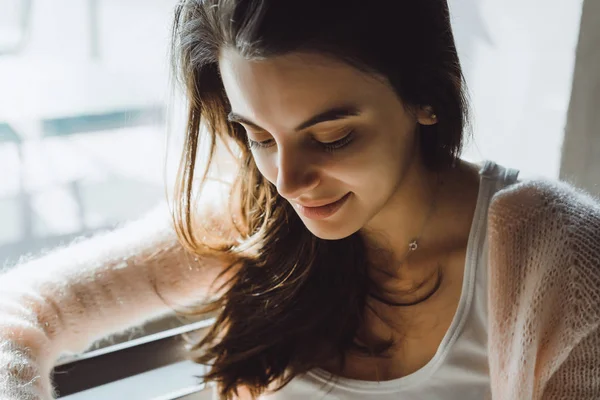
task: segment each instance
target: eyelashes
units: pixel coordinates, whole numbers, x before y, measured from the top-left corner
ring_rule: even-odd
[[[259,148],[263,148],[261,149],[272,147],[275,143],[273,139],[271,139],[264,141],[255,141],[249,138],[247,138],[249,147],[250,149]]]
[[[351,143],[354,138],[355,131],[352,131],[342,138],[333,142],[323,143],[325,142],[313,141],[324,150],[330,152],[334,152],[342,149],[346,146]],[[249,149],[264,149],[269,148],[275,145],[275,139],[270,139],[263,141],[255,141],[249,138],[248,139]]]
[[[326,150],[332,152],[336,151],[341,149],[348,145],[353,139],[354,137],[354,131],[352,131],[342,138],[338,140],[333,142],[327,143],[317,142]]]

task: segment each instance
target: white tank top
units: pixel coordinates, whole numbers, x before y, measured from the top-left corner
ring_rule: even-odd
[[[455,315],[434,357],[422,368],[406,376],[392,380],[379,382],[365,381],[336,377],[332,380],[327,372],[317,369],[295,378],[280,391],[262,396],[266,400],[298,400],[302,399],[351,400],[375,399],[380,400],[479,400],[490,395],[489,372],[487,354],[487,244],[486,236],[488,207],[493,194],[502,188],[516,181],[519,171],[505,168],[486,160],[480,170],[480,182],[478,198],[467,246],[467,254],[461,296]]]

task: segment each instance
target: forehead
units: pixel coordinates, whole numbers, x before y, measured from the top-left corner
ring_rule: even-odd
[[[261,60],[248,60],[233,50],[223,50],[219,60],[219,66],[224,86],[233,111],[250,119],[268,129],[287,129],[323,110],[341,103],[353,103],[359,108],[374,98],[383,83],[374,77],[333,58],[313,53],[293,53]]]

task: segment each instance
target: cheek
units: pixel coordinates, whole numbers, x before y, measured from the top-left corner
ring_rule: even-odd
[[[263,151],[258,150],[254,150],[252,153],[255,164],[257,168],[263,177],[273,184],[276,184],[277,177],[276,156],[271,153],[267,154]]]
[[[331,165],[329,170],[341,181],[350,186],[350,190],[355,191],[360,195],[369,197],[388,192],[395,184],[411,151],[410,141],[390,135],[380,134],[370,140],[366,140],[346,157]]]

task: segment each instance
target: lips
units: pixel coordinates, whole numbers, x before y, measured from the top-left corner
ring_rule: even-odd
[[[317,201],[309,203],[301,202],[303,203],[296,203],[299,205],[303,207],[310,208],[316,208],[329,205],[334,203],[340,200],[342,198],[337,198],[337,199],[325,201]]]
[[[332,202],[319,202],[309,203],[312,205],[302,204],[296,203],[296,207],[301,214],[308,218],[317,220],[326,218],[332,215],[338,211],[345,203],[350,196],[351,193],[349,192],[341,198]]]

